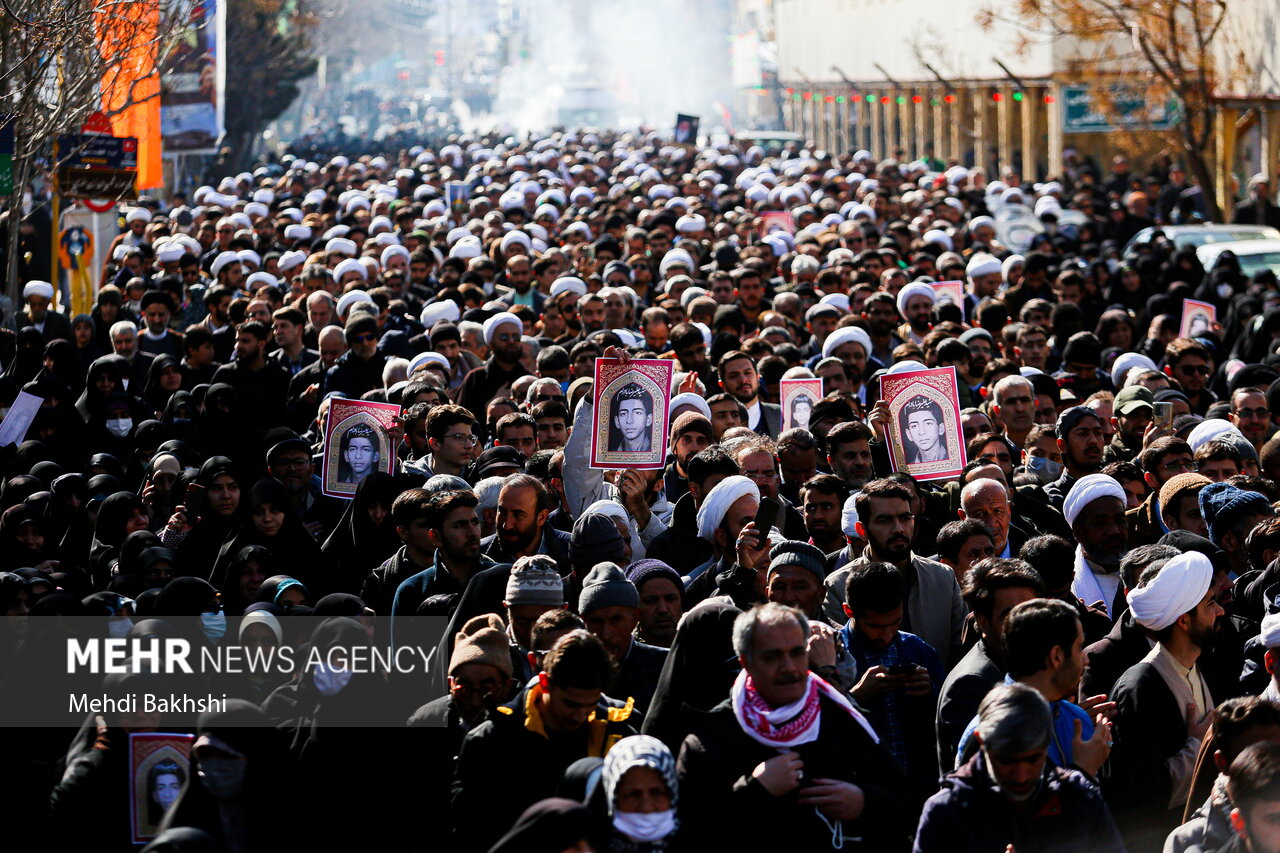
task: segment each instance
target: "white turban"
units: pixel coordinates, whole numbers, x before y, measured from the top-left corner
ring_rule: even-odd
[[[250,291],[257,286],[264,286],[279,287],[279,281],[277,277],[265,272],[260,271],[254,273],[247,278],[244,285],[245,289]]]
[[[931,303],[935,303],[937,298],[936,291],[926,282],[914,282],[902,288],[899,292],[897,298],[897,305],[899,313],[906,318],[906,309],[909,299],[915,296],[926,296]]]
[[[307,240],[311,238],[312,234],[312,230],[309,226],[301,224],[294,224],[286,227],[284,235],[287,240]]]
[[[1160,631],[1170,626],[1181,616],[1196,607],[1204,598],[1210,587],[1214,569],[1208,557],[1198,552],[1185,552],[1169,560],[1153,579],[1144,586],[1128,592],[1129,605],[1136,621],[1149,630]]]
[[[509,312],[500,312],[485,321],[483,327],[483,334],[486,344],[491,344],[494,337],[499,326],[506,324],[510,324],[516,326],[520,333],[523,333],[523,324],[521,320],[513,314]]]
[[[969,261],[966,267],[966,274],[970,277],[975,277],[1003,272],[1001,262],[995,257],[986,253],[976,253]]]
[[[411,256],[407,248],[400,245],[390,245],[383,249],[380,258],[381,265],[385,267],[391,259],[398,256],[403,257],[407,262]]]
[[[677,248],[667,252],[660,263],[659,267],[660,277],[666,278],[668,271],[672,266],[679,265],[683,266],[687,271],[691,272],[695,270],[695,265],[691,256],[687,251]]]
[[[949,251],[953,249],[953,243],[951,238],[946,232],[939,229],[933,229],[925,232],[922,238],[923,242],[928,243],[936,243],[943,246]]]
[[[1003,262],[1000,270],[1004,279],[1008,280],[1010,273],[1015,266],[1021,265],[1025,265],[1025,258],[1021,255],[1014,254],[1007,257]]]
[[[838,309],[843,313],[850,313],[851,309],[849,301],[848,295],[840,292],[835,292],[824,295],[817,304],[822,305],[830,305]]]
[[[337,304],[336,311],[340,318],[345,316],[350,309],[356,304],[362,302],[367,302],[372,304],[373,300],[367,291],[359,290],[352,290],[341,297]]]
[[[299,251],[287,251],[280,256],[277,263],[278,270],[282,273],[286,272],[304,264],[307,257],[306,253]]]
[[[581,279],[573,276],[565,276],[556,279],[552,284],[550,290],[550,298],[554,298],[565,292],[572,292],[581,296],[587,294],[587,286]]]
[[[743,475],[733,475],[723,480],[707,493],[697,514],[698,537],[714,543],[714,532],[722,523],[725,515],[734,502],[745,496],[750,496],[758,502],[760,498],[759,489],[753,481]]]
[[[1227,433],[1234,433],[1238,435],[1242,435],[1234,425],[1225,419],[1214,418],[1203,421],[1194,428],[1186,440],[1193,453],[1204,444]]]
[[[712,343],[713,336],[710,328],[707,324],[699,322],[695,322],[691,324],[698,329],[702,334],[705,346],[710,347]]]
[[[345,237],[335,237],[328,240],[325,247],[327,252],[332,252],[344,255],[348,257],[354,257],[358,251],[354,241]]]
[[[872,343],[868,333],[859,327],[853,326],[846,326],[838,329],[828,336],[823,345],[822,354],[824,358],[830,357],[837,348],[852,341],[862,346],[866,355],[870,356],[872,349]]]
[[[162,263],[171,263],[180,261],[183,256],[186,252],[186,248],[182,243],[174,242],[170,242],[156,247],[156,259]]]
[[[1114,497],[1121,501],[1122,505],[1127,504],[1127,495],[1120,483],[1110,475],[1095,473],[1084,476],[1073,485],[1063,504],[1063,513],[1069,526],[1073,525],[1076,519],[1087,505],[1098,499],[1105,497]]]
[[[859,519],[855,503],[856,499],[861,493],[860,491],[851,494],[846,500],[842,508],[841,519],[841,530],[848,537],[859,537],[856,528]]]
[[[692,406],[710,421],[711,413],[709,406],[704,398],[698,394],[686,392],[673,396],[670,401],[669,406],[669,419],[674,418],[674,413],[676,409],[682,406]]]
[[[469,236],[463,238],[453,245],[449,252],[449,256],[467,259],[478,257],[482,254],[482,246],[479,237]]]
[[[52,300],[54,295],[54,288],[49,282],[41,281],[29,281],[24,287],[23,292],[23,298],[26,299],[35,296],[43,297],[48,300]]]
[[[1157,368],[1154,362],[1148,357],[1139,353],[1131,352],[1126,352],[1118,355],[1112,365],[1111,376],[1113,384],[1117,389],[1121,388],[1121,382],[1125,373],[1133,368],[1142,368],[1148,370],[1156,370]]]
[[[929,369],[923,364],[914,360],[897,361],[893,366],[888,369],[887,374],[894,374],[919,370],[924,370]]]
[[[435,324],[443,322],[456,323],[461,317],[460,309],[456,302],[447,299],[424,306],[419,319],[423,326],[430,330]]]
[[[136,207],[129,210],[126,216],[126,222],[131,223],[137,221],[145,223],[151,222],[152,214],[148,209],[143,207]]]
[[[676,225],[676,230],[682,233],[697,233],[706,229],[706,221],[701,215],[695,214],[687,214],[678,219]]]
[[[362,279],[368,280],[368,273],[363,264],[359,261],[353,258],[347,258],[338,264],[334,269],[333,273],[335,280],[340,281],[343,277],[349,273],[358,273]]]
[[[223,268],[233,263],[240,264],[240,259],[237,253],[232,251],[224,251],[215,257],[210,266],[210,271],[216,278]]]
[[[416,370],[429,364],[437,364],[442,366],[447,375],[451,370],[451,366],[447,358],[437,352],[429,351],[416,355],[409,363],[407,375],[412,376]]]
[[[1263,618],[1261,625],[1259,640],[1263,647],[1267,649],[1273,649],[1280,648],[1280,613],[1272,613]]]
[[[708,291],[702,287],[692,286],[687,288],[681,293],[680,302],[682,307],[687,309],[690,303],[695,299],[699,297],[708,295]],[[673,277],[673,281],[677,279],[688,279],[688,276],[680,277]]]

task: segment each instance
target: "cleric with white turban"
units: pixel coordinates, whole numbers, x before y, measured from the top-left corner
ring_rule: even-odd
[[[460,309],[456,302],[447,299],[425,305],[420,315],[420,321],[425,328],[429,330],[438,323],[456,323],[461,317]]]
[[[1203,601],[1210,588],[1214,571],[1210,558],[1199,552],[1185,552],[1169,560],[1147,584],[1130,591],[1127,598],[1135,621],[1149,630],[1159,632],[1172,625],[1182,615],[1192,610]]]
[[[518,334],[523,334],[523,323],[517,316],[509,312],[501,312],[485,320],[483,327],[483,336],[486,344],[491,345],[499,327],[506,325],[511,325],[515,326]]]
[[[838,329],[829,335],[823,345],[822,354],[824,358],[831,357],[836,350],[843,345],[851,342],[859,344],[863,349],[865,354],[869,357],[872,351],[872,342],[867,332],[856,326],[845,326]]]
[[[1115,566],[1104,566],[1098,563],[1086,553],[1083,545],[1077,545],[1072,590],[1075,596],[1089,604],[1101,601],[1106,605],[1108,613],[1114,618],[1116,611],[1114,605],[1121,591],[1121,578]],[[1127,495],[1119,482],[1109,475],[1097,473],[1080,478],[1073,484],[1063,503],[1063,512],[1068,524],[1073,527],[1088,505],[1105,498],[1115,498],[1123,510],[1127,502]]]
[[[715,545],[715,532],[722,524],[727,513],[735,502],[745,497],[750,497],[758,505],[760,498],[759,489],[754,482],[745,476],[735,475],[724,479],[707,493],[697,514],[698,536]],[[732,550],[736,543],[730,542],[728,547]]]
[[[924,296],[928,298],[931,304],[936,302],[936,293],[932,286],[925,282],[914,282],[902,288],[897,295],[897,305],[899,313],[906,319],[906,310],[909,300],[916,296]]]

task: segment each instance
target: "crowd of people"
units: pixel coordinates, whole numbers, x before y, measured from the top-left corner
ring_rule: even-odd
[[[1109,175],[1079,164],[1046,184],[958,165],[801,149],[675,146],[654,135],[558,133],[540,138],[461,137],[443,146],[267,164],[181,197],[124,209],[90,315],[59,312],[50,283],[31,281],[0,339],[0,410],[40,399],[26,434],[1,450],[0,692],[21,706],[35,639],[80,615],[103,637],[166,637],[193,618],[204,645],[434,644],[433,669],[405,696],[343,667],[236,681],[227,706],[199,717],[189,772],[171,771],[155,851],[274,851],[310,843],[332,849],[499,851],[774,849],[901,851],[1280,851],[1280,409],[1280,286],[1270,270],[1247,277],[1230,251],[1208,269],[1159,229],[1179,213],[1181,170],[1167,162],[1139,176],[1118,156]],[[129,816],[128,735],[178,729],[161,716],[109,712],[66,727],[0,729],[14,849],[135,850]],[[670,423],[665,469],[591,469],[595,359],[671,359],[675,375],[668,409],[640,413]],[[884,374],[954,367],[967,462],[959,479],[922,481],[893,468]],[[326,495],[318,473],[334,397],[399,404],[393,473],[351,462],[352,500]],[[807,426],[782,430],[781,379],[820,379],[823,397],[805,403]],[[1015,204],[1033,211],[1039,232],[1018,246],[996,218]],[[1214,304],[1218,321],[1179,338],[1184,298]],[[1269,184],[1250,181],[1254,214],[1272,215]],[[938,296],[941,281],[962,282],[961,301]]]

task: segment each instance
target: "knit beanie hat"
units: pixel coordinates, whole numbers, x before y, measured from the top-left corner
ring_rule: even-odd
[[[1209,532],[1209,539],[1216,545],[1222,548],[1224,536],[1237,524],[1249,516],[1258,514],[1269,515],[1274,514],[1271,505],[1262,494],[1241,489],[1225,482],[1216,482],[1203,487],[1199,495],[1199,504]]]
[[[1203,475],[1193,472],[1185,472],[1176,475],[1167,481],[1160,487],[1158,501],[1162,513],[1166,508],[1174,505],[1184,492],[1198,490],[1212,481]]]
[[[494,666],[507,677],[512,677],[513,668],[509,641],[501,617],[492,613],[474,617],[465,624],[455,639],[455,647],[449,662],[449,675],[453,674],[460,666],[478,663]]]
[[[770,560],[768,573],[771,574],[784,566],[795,565],[813,572],[821,584],[826,576],[825,554],[814,545],[801,541],[789,540],[774,546],[769,553]]]
[[[621,562],[625,555],[623,538],[611,517],[598,513],[585,513],[575,521],[570,537],[569,556],[572,563],[576,566],[594,565],[603,562]]]
[[[542,605],[552,607],[562,607],[565,603],[563,582],[554,559],[547,555],[538,554],[518,558],[511,570],[506,587],[504,601],[507,606],[528,605]]]
[[[616,606],[639,608],[639,596],[635,585],[627,579],[625,573],[615,562],[601,562],[592,568],[585,579],[579,599],[579,613],[585,615],[603,607]]]
[[[626,573],[628,580],[639,590],[648,581],[655,578],[665,578],[671,581],[682,594],[684,589],[683,580],[677,571],[665,562],[655,559],[643,559],[630,564]]]

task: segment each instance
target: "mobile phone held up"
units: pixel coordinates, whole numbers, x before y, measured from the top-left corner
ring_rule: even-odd
[[[767,542],[769,533],[775,524],[779,508],[778,501],[768,497],[763,497],[760,501],[757,513],[754,520],[755,527],[760,537],[760,546],[764,547]]]

